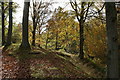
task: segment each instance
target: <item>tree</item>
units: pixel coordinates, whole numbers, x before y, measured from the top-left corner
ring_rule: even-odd
[[[38,2],[35,0],[33,0],[33,7],[32,5],[33,9],[32,14],[33,25],[32,38],[32,45],[35,46],[36,36],[36,30],[38,26],[39,30],[39,36],[40,34],[40,29],[43,24],[45,24],[44,18],[45,19],[49,14],[50,16],[50,12],[49,7],[51,4],[50,2],[43,2],[43,0],[41,0]]]
[[[28,22],[29,14],[29,10],[30,2],[26,2],[26,0],[25,0],[24,5],[23,17],[22,28],[22,42],[20,46],[20,49],[23,50],[27,50],[31,49],[30,46],[28,39]]]
[[[116,2],[117,8],[117,24],[118,30],[117,28],[118,32],[118,34],[119,38],[118,36],[119,40],[119,47],[120,45],[120,13],[119,15],[120,11],[120,0],[117,4]]]
[[[46,39],[45,42],[46,40],[45,45],[45,49],[47,49],[49,41],[49,26],[47,24],[46,27],[48,31],[46,33]]]
[[[5,12],[4,9],[4,2],[1,2],[2,6],[1,4],[2,12],[2,47],[5,43],[5,31],[4,18],[5,14],[3,13]]]
[[[110,78],[119,78],[119,66],[118,62],[119,58],[118,45],[118,41],[117,26],[117,14],[115,4],[115,2],[106,2],[106,6],[105,4],[106,10],[106,23],[107,37],[108,51],[108,65],[107,69],[108,67],[107,73],[107,77]]]
[[[33,18],[32,16],[33,22],[33,30],[32,35],[33,33],[32,38],[32,45],[35,46],[35,36],[37,24],[38,22],[37,23],[38,19],[38,16],[35,14],[37,13],[36,8],[37,4],[36,6],[36,2],[33,2]],[[39,7],[38,6],[38,8],[39,8]],[[36,20],[36,18],[37,18],[37,19]]]
[[[72,52],[72,46],[71,48],[70,44],[71,46],[74,40],[78,43],[78,38],[77,40],[78,34],[78,30],[77,32],[78,28],[78,22],[75,21],[75,16],[73,16],[72,11],[66,10],[68,11],[64,11],[64,8],[58,7],[60,8],[55,9],[55,11],[54,11],[52,16],[48,22],[46,23],[48,23],[46,27],[46,29],[44,33],[43,36],[45,36],[44,34],[46,34],[46,38],[45,42],[46,40],[45,44],[46,42],[45,47],[48,48],[55,49],[57,50],[66,48],[67,50],[67,52],[73,53],[73,52],[75,53],[74,51],[77,51],[75,52],[79,51],[78,48],[76,48],[76,45],[73,45],[75,49],[77,49]]]
[[[79,23],[79,32],[80,38],[79,36],[80,40],[80,45],[79,43],[80,50],[79,55],[80,59],[83,59],[84,58],[84,54],[83,50],[84,46],[84,24],[86,20],[87,14],[88,16],[89,9],[92,5],[94,3],[87,2],[89,3],[84,2],[81,2],[81,9],[79,6],[76,0],[72,1],[73,0],[70,0],[70,3],[74,11],[76,16]],[[87,9],[85,9],[86,7],[87,4]]]
[[[85,46],[83,47],[85,47],[84,52],[85,50],[85,57],[91,58],[88,56],[94,56],[94,62],[99,65],[102,66],[106,65],[106,58],[107,56],[106,51],[107,47],[106,42],[106,25],[105,27],[106,24],[102,21],[98,19],[94,18],[95,19],[92,19],[86,22],[85,25],[85,41],[84,42]]]
[[[7,41],[5,46],[9,46],[11,44],[12,36],[12,23],[13,25],[12,16],[12,2],[13,4],[12,0],[10,0],[9,5],[9,25],[8,30]]]
[[[61,32],[61,30],[60,30],[62,26],[61,27],[62,23],[62,21],[61,23],[62,19],[66,16],[62,16],[64,15],[63,8],[59,7],[57,10],[56,8],[51,19],[48,21],[49,25],[48,24],[49,28],[48,26],[47,29],[48,33],[50,29],[51,28],[54,35],[55,41],[55,50],[58,50],[60,45],[58,44],[60,44],[59,41],[60,36],[59,35]],[[51,26],[51,27],[50,28],[50,26]]]

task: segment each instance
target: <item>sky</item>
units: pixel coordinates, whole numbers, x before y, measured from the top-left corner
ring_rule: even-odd
[[[19,4],[20,7],[19,8],[17,8],[17,12],[13,15],[15,19],[13,20],[14,22],[21,23],[22,22],[22,16],[23,16],[23,7],[24,7],[24,0],[13,0],[13,2],[15,2]],[[58,6],[65,7],[65,10],[68,10],[71,9],[71,7],[70,4],[68,5],[66,3],[68,3],[69,2],[69,0],[52,0],[52,2],[58,2],[53,4],[52,9],[53,10],[58,7]],[[49,0],[43,0],[44,2],[48,2]],[[40,0],[37,0],[37,1],[40,1]],[[90,1],[90,0],[87,0],[87,1]],[[120,1],[120,0],[117,0],[117,1]],[[96,1],[96,0],[93,1]],[[111,1],[111,0],[108,1]],[[100,0],[99,0],[100,1]],[[66,5],[67,5],[67,6]],[[65,6],[66,6],[66,7]]]
[[[19,8],[16,9],[18,11],[13,15],[15,17],[14,22],[21,23],[22,22],[22,16],[23,16],[23,7],[24,7],[24,0],[19,0],[19,1],[18,0],[15,0],[14,2],[17,2],[19,4]],[[56,2],[52,5],[52,8],[53,10],[58,7],[61,6],[61,7],[65,7],[65,10],[69,10],[70,9],[70,5],[68,4],[69,0],[52,0],[52,2]],[[46,0],[44,0],[46,2]],[[47,0],[47,1],[49,1]]]

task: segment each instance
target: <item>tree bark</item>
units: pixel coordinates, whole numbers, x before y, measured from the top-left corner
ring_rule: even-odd
[[[118,41],[117,26],[117,14],[115,4],[115,2],[106,2],[106,22],[107,36],[108,51],[108,58],[107,62],[108,60],[107,69],[107,78],[119,78],[119,61],[118,63],[119,59],[118,45]]]
[[[31,49],[30,46],[28,39],[28,22],[29,14],[29,10],[30,2],[24,2],[24,7],[23,16],[22,29],[22,42],[20,48],[22,50],[27,50]],[[25,0],[25,1],[26,1],[27,0]]]
[[[8,34],[7,39],[6,46],[9,46],[11,44],[12,34],[12,23],[13,25],[12,16],[12,0],[10,0],[9,5],[9,21]]]
[[[35,7],[36,7],[33,2],[33,30],[32,35],[33,33],[32,40],[32,46],[35,46],[35,40],[36,38],[35,37],[37,24],[36,19],[36,12]]]
[[[2,47],[5,43],[5,27],[4,23],[5,19],[4,20],[5,15],[4,12],[5,14],[4,7],[4,2],[0,3],[2,4],[1,9],[2,7]]]
[[[56,33],[56,39],[55,46],[55,50],[59,49],[58,48],[58,30]]]
[[[41,40],[40,39],[41,37],[40,30],[40,26],[38,30],[39,30],[38,32],[39,36],[39,43],[38,47],[41,47],[41,43],[40,45]]]
[[[46,39],[46,43],[45,48],[47,49],[48,42],[49,32],[49,28],[47,34]]]
[[[35,46],[35,41],[36,37],[35,39],[36,29],[37,25],[35,21],[35,17],[34,15],[33,22],[33,30],[32,35],[33,33],[32,40],[32,45]]]
[[[80,33],[80,54],[79,55],[80,59],[83,59],[84,57],[84,53],[83,49],[84,45],[84,2],[82,2],[81,5],[81,11],[80,20],[78,20],[79,22],[79,27],[80,31],[79,29]]]

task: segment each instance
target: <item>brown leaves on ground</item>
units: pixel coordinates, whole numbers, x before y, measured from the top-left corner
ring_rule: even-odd
[[[2,73],[2,77],[5,78],[16,78],[18,66],[17,67],[17,62],[18,62],[14,57],[10,56],[7,55],[7,53],[3,53],[2,64],[2,69],[3,67]]]
[[[6,78],[28,78],[32,77],[37,78],[49,78],[47,77],[52,78],[86,78],[85,75],[85,73],[75,66],[70,62],[64,59],[63,59],[54,53],[52,52],[50,52],[46,54],[41,54],[43,53],[37,54],[28,54],[31,56],[35,56],[28,59],[23,59],[25,60],[18,59],[15,57],[8,55],[9,52],[5,52],[1,54],[3,54],[3,60],[2,58],[3,66],[3,76],[1,77]]]

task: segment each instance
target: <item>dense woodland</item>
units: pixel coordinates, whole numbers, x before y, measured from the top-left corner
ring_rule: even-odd
[[[1,41],[2,49],[3,61],[3,73],[2,77],[5,78],[74,78],[80,78],[84,79],[89,78],[120,78],[120,50],[120,12],[120,2],[87,2],[76,0],[69,0],[69,3],[65,4],[72,7],[69,11],[64,8],[68,6],[63,7],[59,6],[58,8],[53,9],[52,7],[55,3],[51,1],[49,2],[45,2],[42,0],[32,0],[31,2],[27,2],[24,0],[24,5],[22,23],[13,22],[15,16],[12,14],[15,14],[17,9],[18,9],[19,5],[11,0],[8,2],[1,2],[0,7],[1,7],[0,26]]]

